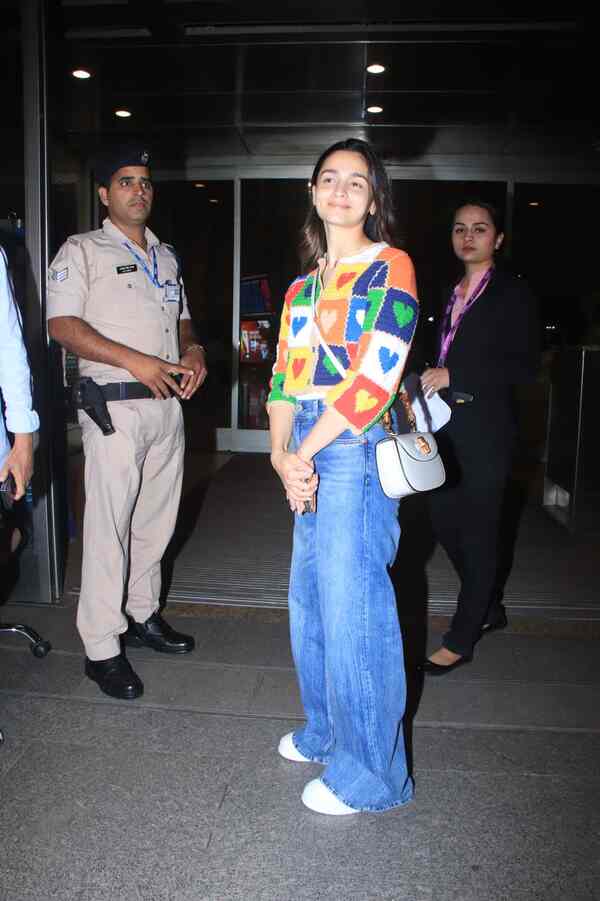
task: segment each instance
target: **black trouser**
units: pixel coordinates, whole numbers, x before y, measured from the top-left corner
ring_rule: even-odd
[[[476,434],[469,428],[469,435],[456,428],[451,431],[447,427],[436,435],[447,471],[447,481],[444,487],[428,495],[431,520],[437,538],[446,551],[459,576],[461,584],[457,602],[457,609],[448,632],[443,639],[443,646],[457,654],[470,655],[486,621],[493,621],[501,611],[497,591],[500,519],[511,457],[511,445],[506,445],[506,433],[497,441],[482,440],[482,433]]]

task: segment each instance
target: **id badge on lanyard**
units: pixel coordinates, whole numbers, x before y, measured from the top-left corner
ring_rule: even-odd
[[[178,283],[170,280],[165,281],[165,301],[168,303],[179,303],[181,298],[181,288]]]
[[[153,286],[164,291],[164,299],[166,303],[175,303],[180,304],[181,300],[181,287],[178,281],[168,279],[163,283],[160,282],[158,275],[158,264],[155,246],[151,248],[150,255],[152,258],[153,267],[152,272],[148,267],[145,261],[134,249],[128,242],[124,242],[124,245],[129,251],[138,263]]]

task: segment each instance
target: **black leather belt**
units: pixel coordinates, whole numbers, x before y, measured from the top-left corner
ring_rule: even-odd
[[[106,401],[113,401],[137,399],[154,398],[153,392],[146,386],[139,382],[120,382],[99,386],[102,393]]]

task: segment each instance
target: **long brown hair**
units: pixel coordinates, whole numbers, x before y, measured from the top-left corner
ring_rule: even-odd
[[[360,139],[351,138],[335,143],[323,152],[315,165],[310,184],[315,185],[326,159],[336,151],[348,151],[360,154],[366,162],[368,169],[368,178],[376,209],[373,215],[369,214],[364,224],[364,232],[369,239],[375,242],[385,241],[393,245],[396,225],[394,216],[391,186],[384,165],[370,144]],[[310,196],[309,201],[309,209],[301,232],[300,255],[302,271],[309,271],[315,267],[319,258],[325,254],[327,247],[325,229]]]

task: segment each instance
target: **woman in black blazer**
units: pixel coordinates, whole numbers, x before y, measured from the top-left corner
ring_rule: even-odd
[[[506,611],[494,593],[497,582],[500,514],[516,435],[513,395],[513,386],[534,379],[539,359],[539,327],[534,299],[523,281],[495,267],[494,257],[503,240],[496,210],[485,202],[468,202],[455,211],[452,229],[452,246],[464,266],[464,276],[451,294],[442,323],[437,367],[426,369],[420,380],[427,397],[439,391],[453,409],[450,421],[436,435],[447,470],[447,484],[428,496],[434,530],[459,575],[461,583],[456,612],[441,647],[421,664],[424,671],[432,675],[443,675],[472,658],[474,645],[484,632],[507,626]]]

